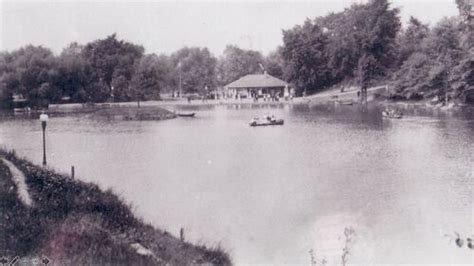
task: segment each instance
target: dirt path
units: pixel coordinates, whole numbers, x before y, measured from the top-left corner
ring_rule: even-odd
[[[311,95],[306,97],[306,99],[313,100],[336,100],[341,99],[350,100],[350,99],[354,100],[358,100],[358,94],[357,96],[358,90],[356,89],[346,91],[342,92],[338,91],[340,90],[335,90],[325,91]],[[368,96],[370,96],[375,93],[382,93],[387,91],[387,85],[383,85],[383,86],[372,87],[367,89]]]
[[[26,183],[25,182],[25,177],[23,173],[11,162],[3,158],[1,158],[2,162],[8,167],[12,176],[13,180],[17,187],[17,191],[19,199],[23,202],[23,204],[29,207],[32,205],[32,200],[28,192]]]

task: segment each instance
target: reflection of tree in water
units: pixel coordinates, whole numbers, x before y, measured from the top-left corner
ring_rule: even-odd
[[[453,240],[457,247],[462,248],[464,245],[465,242],[467,247],[472,250],[473,249],[474,249],[472,241],[472,237],[466,237],[464,240],[464,237],[459,234],[459,233],[455,231],[454,234],[454,236],[452,235],[445,234],[445,237],[449,237],[451,243]]]
[[[325,257],[323,257],[318,263],[318,259],[314,250],[312,249],[310,249],[309,254],[310,254],[311,264],[313,266],[317,266],[318,264],[323,266],[326,265],[327,262]]]
[[[342,261],[342,265],[344,265],[345,266],[347,262],[347,256],[348,256],[350,252],[349,249],[349,245],[352,241],[355,234],[355,231],[351,227],[347,228],[347,226],[344,230],[344,234],[345,238],[344,241],[343,253],[341,257]]]
[[[353,241],[353,237],[355,236],[355,230],[351,227],[346,227],[344,230],[344,239],[341,257],[341,262],[343,266],[347,265],[348,260],[348,256],[350,253],[350,245]],[[320,266],[325,266],[327,263],[326,257],[324,255],[320,258],[319,259],[313,248],[309,251],[311,263],[312,266],[322,265]]]

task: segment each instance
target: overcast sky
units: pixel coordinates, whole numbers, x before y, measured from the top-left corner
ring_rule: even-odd
[[[343,10],[354,2],[365,2],[350,0],[277,1],[261,1],[256,3],[248,1],[167,2],[147,1],[42,1],[10,1],[0,0],[0,51],[13,50],[28,44],[41,45],[50,48],[56,53],[60,53],[62,49],[70,43],[76,41],[83,44],[96,39],[105,37],[115,32],[119,38],[144,46],[147,53],[171,53],[184,46],[194,46],[207,47],[216,55],[220,55],[227,44],[234,44],[242,48],[258,50],[265,54],[282,44],[281,29],[288,29],[303,22],[307,17],[312,18]],[[402,21],[406,22],[411,15],[433,25],[443,17],[457,15],[457,10],[454,0],[392,0],[393,6],[401,8]]]

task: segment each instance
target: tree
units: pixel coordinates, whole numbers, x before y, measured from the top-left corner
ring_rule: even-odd
[[[299,90],[318,91],[324,89],[330,82],[330,71],[327,63],[328,61],[325,53],[325,49],[328,42],[328,38],[317,24],[312,23],[310,20],[306,20],[303,26],[296,26],[290,30],[283,31],[283,39],[284,45],[282,51],[282,55],[286,65],[285,72],[285,76],[287,80],[295,84]]]
[[[206,87],[210,88],[214,86],[216,82],[216,77],[215,72],[217,60],[209,51],[207,48],[191,47],[193,48],[184,47],[171,55],[171,59],[174,67],[174,84],[177,89],[179,86],[179,72],[181,72],[181,82],[183,93],[205,93],[205,89]]]
[[[72,102],[86,102],[88,99],[87,90],[91,85],[94,82],[91,65],[85,60],[82,52],[85,47],[76,43],[72,43],[63,50],[58,59],[58,76],[54,82],[56,87],[59,89],[61,96],[66,97],[71,97]]]
[[[387,70],[391,67],[397,58],[396,51],[396,38],[401,26],[400,22],[398,9],[391,9],[388,0],[373,0],[368,2],[363,21],[361,16],[358,24],[362,27],[363,38],[361,56],[359,59],[358,68],[359,73],[358,77],[361,87],[363,98],[366,99],[367,92],[367,88],[371,80],[383,77],[387,74]]]
[[[474,45],[473,47],[474,39],[474,21],[473,10],[474,8],[472,2],[465,0],[456,0],[462,20],[459,25],[460,33],[460,46],[463,51],[459,63],[452,69],[451,84],[455,96],[460,96],[464,90],[474,89]]]
[[[248,74],[254,74],[262,72],[260,65],[264,63],[264,59],[261,53],[257,51],[249,50],[245,50],[233,45],[228,45],[225,49],[223,55],[219,60],[218,65],[218,81],[219,85],[223,86],[244,76]]]
[[[398,65],[400,65],[411,56],[414,52],[420,52],[422,48],[422,44],[425,38],[429,35],[430,31],[428,25],[422,23],[417,19],[413,17],[410,17],[409,24],[406,30],[401,34],[399,43],[398,60]]]
[[[328,43],[325,52],[327,54],[328,62],[328,68],[330,68],[331,84],[334,84],[346,80],[352,79],[356,73],[359,59],[361,54],[363,39],[362,28],[359,21],[363,21],[365,14],[366,5],[354,4],[349,8],[345,9],[343,12],[335,13],[331,13],[324,17],[319,17],[315,19],[315,23],[325,32],[328,38]]]
[[[160,94],[162,92],[169,92],[173,91],[174,87],[173,86],[173,64],[171,60],[170,56],[169,56],[162,54],[155,57],[156,66],[155,64],[158,79],[157,80],[158,85]]]
[[[403,62],[399,70],[394,75],[392,83],[394,88],[393,97],[397,98],[402,97],[409,99],[416,99],[422,96],[427,91],[429,91],[430,83],[426,76],[430,76],[430,71],[433,69],[434,63],[424,52],[415,52],[409,56],[409,58]]]
[[[359,59],[358,64],[358,77],[361,88],[361,92],[362,100],[366,102],[367,100],[367,89],[369,85],[371,80],[375,77],[381,72],[376,58],[373,55],[366,53]]]
[[[473,61],[472,52],[464,48],[461,41],[462,37],[461,25],[459,20],[455,18],[444,19],[437,24],[421,42],[421,49],[410,56],[406,60],[395,74],[393,83],[396,94],[408,98],[431,97],[436,96],[439,100],[443,101],[448,94],[457,97],[465,90],[472,86],[472,81],[473,73],[472,69]]]
[[[456,4],[457,4],[462,21],[460,24],[460,29],[462,33],[461,39],[461,43],[466,50],[472,49],[472,45],[474,42],[474,7],[472,1],[466,0],[456,0]]]
[[[460,14],[463,19],[464,20],[468,22],[472,21],[473,17],[474,17],[473,13],[473,9],[474,9],[472,1],[468,0],[455,0],[456,3],[458,7]]]
[[[136,66],[136,70],[131,82],[132,89],[134,93],[133,97],[137,101],[137,105],[140,106],[140,101],[152,99],[159,99],[159,94],[161,89],[163,85],[163,77],[158,74],[163,74],[162,69],[160,69],[159,61],[159,57],[154,54],[144,56]]]
[[[111,94],[112,81],[115,80],[114,84],[119,84],[123,85],[123,80],[130,81],[134,72],[135,63],[143,56],[144,50],[142,46],[137,45],[121,40],[120,41],[116,39],[116,33],[104,39],[100,39],[86,45],[83,50],[83,55],[86,61],[89,62],[93,70],[93,77],[95,82],[89,87],[88,92],[93,101],[105,101]],[[127,95],[123,93],[118,97],[114,99],[120,101],[128,99],[125,97],[121,99],[121,95]]]
[[[113,101],[130,101],[135,99],[136,92],[135,92],[133,87],[132,86],[132,80],[127,79],[125,76],[121,75],[117,75],[113,77],[111,84],[111,90],[110,95]]]
[[[270,52],[264,59],[264,63],[263,64],[266,70],[269,74],[278,78],[283,79],[284,77],[284,62],[282,54],[282,47],[278,47],[275,51]]]
[[[399,10],[390,7],[388,0],[372,0],[365,4],[355,4],[341,12],[332,14],[312,20],[306,20],[304,24],[283,32],[283,39],[284,45],[282,49],[285,77],[299,88],[314,92],[324,89],[346,80],[356,80],[365,88],[375,80],[386,77],[397,58],[396,40],[400,27]]]
[[[3,53],[1,62],[3,66],[1,67],[2,71],[0,78],[0,89],[3,98],[2,100],[3,106],[11,106],[12,97],[15,93],[21,95],[29,99],[32,106],[38,106],[48,104],[46,103],[57,101],[60,97],[58,90],[52,83],[57,76],[57,60],[49,49],[44,48],[40,46],[35,46],[29,45],[9,53]]]
[[[452,69],[451,74],[450,85],[453,92],[453,97],[457,97],[461,96],[463,92],[467,90],[474,89],[474,51],[472,48],[471,51],[467,53],[465,57],[463,57],[457,65]]]

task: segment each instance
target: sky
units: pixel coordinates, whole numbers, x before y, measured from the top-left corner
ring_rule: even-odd
[[[264,1],[125,1],[86,1],[82,0],[62,1],[23,1],[0,0],[0,51],[12,51],[28,44],[39,45],[50,48],[57,55],[71,42],[86,43],[116,33],[118,38],[145,46],[146,53],[169,54],[185,46],[208,47],[210,51],[216,55],[220,55],[229,43],[245,49],[254,49],[266,54],[282,44],[282,29],[291,29],[294,25],[303,23],[306,18],[313,18],[340,11],[354,3],[367,2],[362,0]],[[406,23],[411,15],[426,23],[433,25],[445,16],[453,16],[458,14],[454,0],[392,0],[392,6],[400,8],[402,21]]]

